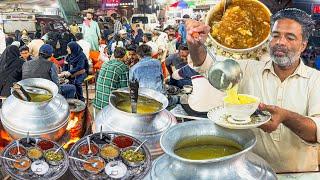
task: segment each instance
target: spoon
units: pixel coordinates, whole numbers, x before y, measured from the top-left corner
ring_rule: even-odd
[[[92,154],[91,146],[90,142],[90,138],[91,137],[87,136],[87,141],[89,150],[88,148],[88,154]]]
[[[18,156],[21,155],[19,144],[19,140],[16,140],[17,148],[17,154]]]
[[[91,164],[92,164],[93,167],[96,167],[97,166],[97,162],[91,162],[78,158],[71,156],[69,156],[69,158],[75,160],[86,163]]]
[[[102,124],[100,127],[100,139],[101,141],[103,137],[102,134]]]
[[[14,159],[1,156],[0,157],[0,158],[4,159],[15,162],[19,162],[22,163],[19,161]]]
[[[56,153],[68,142],[66,142],[58,148],[54,153]]]
[[[147,140],[147,139],[143,141],[134,151],[134,153],[138,151],[141,147]]]

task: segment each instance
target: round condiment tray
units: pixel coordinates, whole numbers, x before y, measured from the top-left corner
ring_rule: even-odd
[[[207,115],[209,119],[218,125],[226,128],[233,129],[249,129],[258,127],[267,122],[271,119],[271,115],[269,112],[263,111],[262,113],[254,114],[250,116],[250,121],[246,120],[237,120],[233,119],[230,115],[227,114],[224,107],[220,106],[213,109],[209,111]]]
[[[82,138],[76,143],[72,147],[69,152],[69,155],[78,158],[91,162],[96,160],[99,162],[95,164],[91,164],[71,159],[70,160],[70,170],[73,175],[78,179],[143,179],[147,174],[151,168],[152,165],[151,160],[151,155],[149,151],[145,145],[142,145],[139,151],[143,154],[142,162],[136,163],[134,167],[132,163],[128,163],[128,160],[122,154],[131,148],[138,147],[142,142],[131,136],[122,133],[108,132],[102,132],[102,134],[98,133],[93,134],[89,135],[90,139],[90,144],[93,144],[99,148],[98,152],[93,155],[87,154],[88,150],[87,148],[88,144],[87,136]],[[82,150],[79,149],[82,147]],[[135,154],[131,155],[134,156]]]
[[[26,138],[19,139],[19,147],[25,148],[26,152],[24,155],[16,156],[18,155],[12,155],[12,150],[16,151],[17,147],[17,142],[15,141],[5,147],[2,156],[18,160],[25,159],[27,163],[14,164],[15,162],[4,159],[1,159],[2,167],[3,171],[14,179],[23,179],[52,180],[59,179],[67,170],[69,166],[69,161],[67,152],[62,148],[57,143],[47,139],[36,137],[29,138],[29,144]],[[62,159],[56,163],[53,161],[54,163],[50,162],[46,156],[46,145],[52,146],[51,150],[60,148],[58,152],[62,157]],[[25,168],[21,168],[21,166],[26,166]],[[41,145],[37,143],[42,142]]]

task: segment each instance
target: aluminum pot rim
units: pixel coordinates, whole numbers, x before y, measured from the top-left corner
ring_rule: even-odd
[[[146,94],[149,90],[152,93],[156,93],[164,101],[160,102],[159,100],[155,99],[161,103],[162,103],[162,108],[155,112],[151,113],[141,114],[135,113],[131,113],[123,111],[122,111],[115,106],[111,101],[112,96],[114,96],[113,93],[116,92],[122,92],[127,93],[129,92],[129,88],[125,87],[127,88],[122,88],[112,91],[109,98],[109,105],[115,109],[115,111],[119,112],[126,115],[139,117],[144,116],[149,116],[157,114],[166,109],[169,103],[167,97],[161,93],[152,89],[148,88],[139,88],[139,95],[150,97],[150,95]]]
[[[249,48],[243,49],[236,49],[227,47],[223,45],[217,41],[216,40],[216,39],[211,36],[211,31],[208,35],[209,39],[217,46],[229,52],[238,53],[244,53],[252,51],[257,49],[267,42],[270,37],[271,30],[270,29],[269,34],[265,39],[255,46]],[[223,1],[220,1],[219,3],[212,7],[210,9],[207,14],[209,14],[208,15],[205,20],[205,24],[211,27],[210,24],[210,20],[214,12],[218,9],[219,9],[219,6],[222,6]],[[264,4],[257,0],[252,0],[259,4],[268,12],[269,16],[273,15],[272,14],[271,12]]]
[[[18,82],[17,83],[23,86],[24,85],[29,85],[30,83],[33,84],[35,82],[39,83],[40,82],[44,84],[44,86],[40,86],[38,87],[43,88],[49,90],[51,94],[52,92],[52,97],[49,99],[45,101],[37,102],[31,102],[25,101],[17,97],[12,94],[12,90],[11,89],[11,94],[14,98],[23,103],[31,105],[33,104],[37,105],[42,104],[46,104],[53,100],[58,94],[59,90],[57,85],[53,82],[49,80],[42,78],[27,78],[29,79],[24,79]],[[50,89],[49,87],[50,85]],[[44,87],[45,86],[47,87]]]
[[[257,139],[255,135],[252,130],[248,129],[244,130],[237,130],[227,129],[219,126],[215,124],[209,120],[200,120],[196,121],[191,121],[178,124],[172,127],[163,133],[163,134],[160,139],[160,145],[164,152],[171,157],[180,161],[186,162],[189,163],[196,163],[200,164],[207,163],[211,163],[225,161],[236,158],[241,156],[249,151],[256,145]],[[183,127],[184,126],[191,126],[195,127],[198,124],[205,124],[215,126],[223,130],[236,132],[237,131],[241,132],[241,131],[246,133],[250,136],[252,136],[253,143],[252,141],[248,147],[244,147],[242,148],[244,149],[237,153],[219,158],[208,159],[204,160],[192,160],[184,158],[181,157],[177,155],[172,151],[167,149],[165,145],[164,144],[164,137],[170,135],[170,132],[175,131],[179,128]],[[243,144],[240,145],[244,146]],[[230,139],[233,140],[235,139]]]

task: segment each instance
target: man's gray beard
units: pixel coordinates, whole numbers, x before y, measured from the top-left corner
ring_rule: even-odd
[[[278,57],[271,55],[271,58],[274,63],[281,67],[288,67],[292,65],[295,61],[294,58],[291,58],[287,56],[282,57]]]

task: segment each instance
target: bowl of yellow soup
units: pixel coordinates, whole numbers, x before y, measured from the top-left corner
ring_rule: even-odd
[[[235,120],[240,121],[242,121],[250,119],[250,116],[255,112],[258,107],[260,103],[260,99],[254,96],[245,94],[237,94],[237,96],[228,96],[224,97],[224,107],[226,111],[227,114],[232,116],[231,117]]]

